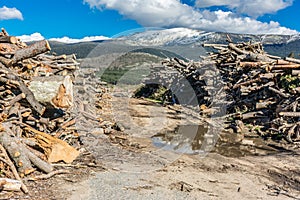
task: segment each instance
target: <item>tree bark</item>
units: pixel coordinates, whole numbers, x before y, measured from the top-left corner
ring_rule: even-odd
[[[13,63],[13,64],[18,62],[19,61],[29,58],[34,57],[38,55],[46,52],[50,50],[51,50],[49,43],[45,40],[44,40],[37,42],[27,47],[17,50],[14,55],[12,59]]]
[[[19,41],[18,40],[16,37],[12,36],[1,36],[0,39],[0,43],[8,43],[15,44]]]
[[[17,167],[21,177],[22,177],[34,171],[34,168],[33,168],[29,159],[25,152],[23,150],[19,142],[12,136],[10,136],[8,132],[4,131],[5,132],[0,133],[0,141],[3,146],[7,151],[11,158],[14,162]]]
[[[2,64],[0,62],[0,68],[4,69],[8,74],[6,75],[10,77],[10,79],[17,81],[19,84],[19,88],[25,95],[28,102],[36,112],[38,112],[41,116],[44,113],[46,108],[36,100],[33,94],[27,87],[23,81],[9,69]]]
[[[21,48],[16,45],[17,44],[5,43],[0,43],[0,51],[8,53],[13,53],[17,50]]]
[[[295,63],[300,64],[300,60],[298,59],[286,57],[285,60],[288,61]]]
[[[269,62],[273,62],[274,60],[265,55],[261,54],[254,53],[249,51],[242,50],[237,47],[232,43],[228,43],[230,44],[228,45],[230,49],[234,50],[236,53],[240,54],[247,55],[247,58],[252,61],[258,61]]]

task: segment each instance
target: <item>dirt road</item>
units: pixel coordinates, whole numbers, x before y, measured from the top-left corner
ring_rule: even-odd
[[[142,100],[132,99],[127,102],[128,106],[126,111],[119,109],[120,113],[114,112],[128,135],[114,136],[109,137],[101,135],[96,139],[86,138],[85,145],[106,168],[104,172],[96,172],[86,180],[82,182],[65,186],[68,196],[63,196],[69,200],[86,199],[279,199],[300,199],[300,151],[288,151],[282,152],[277,149],[265,148],[256,148],[255,143],[249,146],[249,138],[247,143],[243,144],[243,139],[237,147],[241,150],[250,149],[245,155],[241,154],[231,157],[222,156],[219,152],[211,153],[203,157],[198,154],[188,155],[155,147],[150,137],[156,134],[159,122],[165,123],[169,129],[175,128],[181,118],[178,113],[172,109]],[[119,97],[116,101],[120,104],[125,105],[128,99]],[[225,145],[222,152],[239,151]],[[124,116],[118,114],[130,115],[131,122]],[[193,121],[185,120],[184,123],[190,123]]]

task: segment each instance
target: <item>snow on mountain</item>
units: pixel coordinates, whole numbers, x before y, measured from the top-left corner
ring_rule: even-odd
[[[135,46],[180,46],[189,45],[198,46],[204,43],[226,43],[226,33],[208,32],[199,30],[184,28],[173,28],[169,29],[148,30],[143,32],[139,32],[129,35],[120,37],[115,39],[102,36],[88,36],[83,38],[77,39],[67,37],[57,38],[52,38],[48,40],[52,41],[56,41],[64,43],[75,43],[88,42],[108,40],[109,41],[125,42],[126,45]],[[300,39],[300,34],[294,35],[259,35],[237,34],[229,34],[235,43],[236,42],[254,41],[261,42],[265,44],[286,44]],[[39,33],[33,33],[35,34],[19,36],[21,40],[26,42],[31,41],[37,41],[45,38]]]
[[[288,43],[298,40],[300,40],[300,34],[296,34],[298,35],[292,35],[291,38],[286,42]]]
[[[155,30],[151,30],[119,38],[120,40],[124,40],[127,44],[131,45],[150,46],[161,46],[177,44],[178,45],[185,45],[194,43],[200,39],[213,34],[212,32],[207,32],[203,31],[184,28],[171,28],[173,29]]]
[[[173,29],[155,30],[150,30],[143,32],[141,32],[119,38],[116,40],[123,40],[126,44],[136,46],[158,46],[191,45],[198,46],[204,43],[226,43],[226,35],[227,33],[207,32],[199,30],[195,30],[186,28],[171,28]],[[238,34],[232,34],[228,33],[234,42],[241,42],[250,41],[261,42],[265,44],[286,44],[296,40],[300,40],[300,35],[260,35]]]

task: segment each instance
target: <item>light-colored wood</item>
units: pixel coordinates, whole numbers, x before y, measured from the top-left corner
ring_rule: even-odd
[[[19,41],[18,40],[16,37],[12,36],[1,36],[0,39],[0,43],[8,43],[15,44]]]
[[[0,178],[0,185],[3,189],[5,191],[21,191],[21,185],[22,185],[20,181],[12,179],[6,178]]]
[[[47,155],[48,161],[48,162],[53,163],[61,161],[63,161],[66,163],[71,163],[78,157],[80,153],[74,148],[64,141],[61,140],[54,137],[43,132],[38,131],[28,126],[28,127],[25,128],[25,130],[36,134],[36,138],[38,142],[40,147],[44,150],[46,155]]]
[[[70,108],[73,104],[73,84],[70,76],[51,76],[47,77],[34,77],[32,81],[29,83],[29,87],[28,87],[30,90],[34,95],[37,101],[38,101],[47,107],[66,108]]]
[[[300,60],[298,59],[286,57],[285,60],[288,61],[295,63],[300,64]]]

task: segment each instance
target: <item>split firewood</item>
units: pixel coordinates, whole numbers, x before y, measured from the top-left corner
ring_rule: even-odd
[[[63,161],[66,163],[71,163],[76,159],[79,154],[79,151],[69,145],[65,142],[45,133],[36,130],[26,126],[25,130],[33,133],[36,134],[35,137],[36,138],[39,145],[45,152],[48,158],[48,162],[52,163],[55,162]]]

